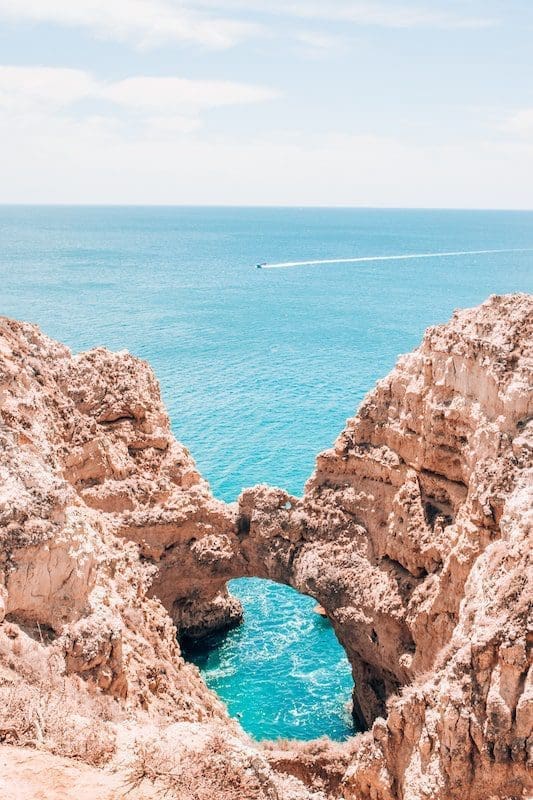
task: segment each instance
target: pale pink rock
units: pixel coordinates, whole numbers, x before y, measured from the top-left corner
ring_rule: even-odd
[[[301,500],[265,485],[245,490],[235,505],[216,501],[185,448],[174,439],[154,375],[147,365],[125,352],[113,354],[101,348],[75,356],[28,324],[0,319],[0,738],[13,744],[38,746],[61,756],[67,747],[51,708],[64,708],[75,742],[86,729],[100,742],[90,750],[105,754],[110,730],[116,738],[116,755],[109,755],[109,770],[122,770],[150,725],[157,725],[159,746],[181,753],[176,725],[185,725],[201,767],[197,775],[215,775],[218,763],[249,786],[259,784],[254,799],[311,800],[342,797],[348,800],[475,800],[526,796],[531,787],[527,761],[532,742],[533,687],[530,646],[533,509],[533,298],[526,295],[493,297],[476,309],[456,312],[449,323],[428,330],[419,349],[401,358],[393,371],[374,388],[330,450],[321,454]],[[225,588],[228,579],[245,576],[263,577],[286,583],[315,598],[331,620],[351,662],[356,685],[354,704],[356,718],[371,729],[348,743],[255,748],[204,685],[196,669],[183,661],[175,633],[195,637],[239,622],[241,609]],[[5,768],[3,773],[14,787],[18,776]],[[156,777],[145,795],[159,792]],[[109,778],[110,798],[117,785]]]

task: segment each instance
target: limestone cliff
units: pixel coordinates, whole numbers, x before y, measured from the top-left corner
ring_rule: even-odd
[[[171,574],[165,569],[173,538],[193,539],[233,529],[233,513],[213,498],[185,449],[172,437],[155,378],[147,365],[125,353],[112,354],[100,349],[73,357],[68,349],[42,335],[35,326],[2,319],[0,329],[0,742],[13,746],[38,748],[43,754],[0,749],[0,793],[1,797],[93,798],[97,786],[99,799],[168,797],[237,800],[246,795],[254,799],[307,800],[314,795],[295,779],[273,771],[202,681],[196,668],[182,660],[173,623],[155,593],[174,611],[174,597],[182,598],[179,564]],[[218,624],[221,612],[226,623],[241,611],[226,593],[211,592],[207,581],[209,625]],[[202,587],[188,583],[180,617],[193,618]],[[64,756],[76,760],[67,766]]]
[[[154,376],[146,365],[126,353],[112,354],[102,349],[75,356],[28,324],[0,321],[0,469],[0,607],[0,688],[11,705],[0,720],[0,738],[16,744],[39,743],[55,753],[68,756],[47,730],[40,705],[20,721],[12,689],[23,684],[29,693],[49,679],[50,698],[67,697],[98,733],[100,750],[108,728],[118,741],[118,753],[140,752],[148,725],[166,725],[168,742],[198,740],[198,764],[222,763],[236,772],[233,795],[214,788],[204,797],[336,797],[382,800],[521,798],[527,792],[533,697],[530,628],[531,583],[530,542],[533,520],[533,297],[517,295],[491,298],[477,309],[457,312],[449,323],[428,330],[419,349],[400,359],[395,369],[371,392],[331,449],[321,454],[301,500],[265,486],[245,491],[235,506],[215,501],[186,450],[173,439]],[[182,661],[167,609],[182,635],[196,636],[240,620],[240,607],[226,592],[228,578],[257,575],[286,583],[316,598],[326,611],[351,662],[355,679],[354,712],[361,725],[371,728],[343,747],[257,751],[203,684],[196,670]],[[170,792],[151,759],[141,779]],[[217,750],[209,744],[221,729],[232,743]],[[176,725],[200,725],[201,734],[175,729]],[[187,768],[174,764],[165,771],[182,774]]]
[[[367,398],[330,451],[322,454],[302,500],[286,512],[281,495],[260,489],[243,497],[243,510],[254,528],[268,530],[271,540],[277,524],[294,546],[287,559],[293,585],[314,595],[327,610],[350,657],[357,683],[356,701],[368,723],[379,715],[369,736],[360,737],[357,753],[344,778],[346,798],[388,798],[521,796],[528,783],[527,770],[533,715],[531,655],[531,538],[533,531],[533,297],[494,297],[477,309],[456,313],[449,324],[429,329],[419,350],[400,359],[396,368]]]

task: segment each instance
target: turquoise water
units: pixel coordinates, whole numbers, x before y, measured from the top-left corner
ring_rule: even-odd
[[[325,735],[342,741],[354,732],[351,714],[351,669],[328,620],[315,613],[316,601],[298,594],[294,589],[261,579],[245,579],[230,581],[230,589],[241,601],[246,611],[246,623],[222,636],[214,636],[185,653],[202,671],[210,687],[226,700],[229,712],[238,718],[245,729],[260,739],[290,738],[307,740]]]
[[[533,248],[533,212],[512,212],[206,208],[0,207],[0,313],[39,323],[48,334],[79,350],[99,345],[128,350],[150,361],[157,373],[176,435],[190,448],[217,496],[233,501],[242,487],[268,481],[299,495],[318,451],[330,445],[372,384],[392,367],[398,354],[414,348],[427,325],[446,320],[455,307],[476,305],[493,292],[533,291],[533,252],[466,255],[447,258],[310,266],[291,269],[256,270],[253,264],[267,262],[509,248]],[[349,731],[345,710],[351,687],[346,661],[330,627],[311,612],[312,600],[264,582],[240,581],[234,589],[244,598],[247,623],[220,644],[195,655],[207,678],[253,735],[310,738],[325,733],[342,739]]]

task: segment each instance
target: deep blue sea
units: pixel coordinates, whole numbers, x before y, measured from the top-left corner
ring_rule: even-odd
[[[300,495],[318,451],[329,446],[375,381],[391,369],[398,355],[415,347],[428,325],[447,320],[454,308],[476,305],[492,293],[533,290],[533,251],[256,270],[255,263],[533,247],[533,212],[142,207],[0,207],[0,314],[38,323],[46,333],[79,351],[99,345],[128,350],[150,362],[158,376],[176,436],[189,447],[218,497],[233,501],[243,487],[266,481]],[[250,733],[258,738],[288,737],[308,739],[325,734],[341,740],[352,732],[347,707],[351,690],[350,670],[329,624],[312,612],[314,601],[265,581],[245,580],[231,584],[245,604],[246,624],[193,656],[207,679]]]

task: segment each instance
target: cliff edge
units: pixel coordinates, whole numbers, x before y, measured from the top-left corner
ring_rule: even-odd
[[[56,758],[52,771],[78,770],[76,780],[102,783],[101,796],[231,798],[390,800],[518,798],[528,794],[533,700],[531,657],[531,538],[533,530],[533,297],[525,295],[494,296],[476,309],[456,312],[449,323],[428,329],[418,350],[401,358],[393,371],[370,393],[331,449],[321,454],[301,499],[264,485],[244,492],[236,505],[215,500],[187,450],[175,440],[150,367],[126,353],[110,353],[102,348],[75,356],[28,324],[0,319],[0,742],[0,783],[7,796],[39,796],[16,786],[10,765]],[[354,676],[354,714],[366,731],[344,745],[259,747],[249,740],[181,654],[176,635],[193,637],[240,622],[241,608],[225,589],[228,579],[245,576],[269,577],[315,597],[327,613],[349,657]]]

